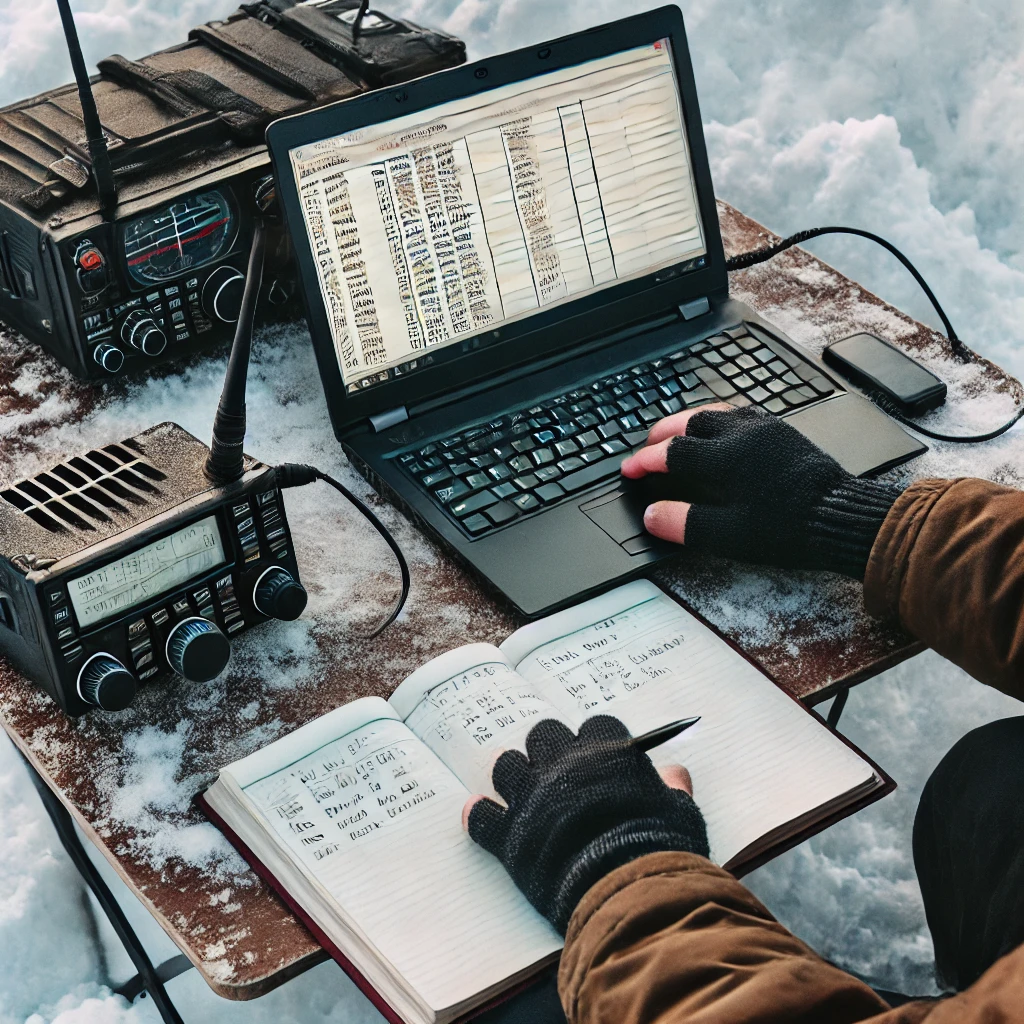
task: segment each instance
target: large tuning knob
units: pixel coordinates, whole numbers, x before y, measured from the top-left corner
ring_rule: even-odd
[[[204,285],[201,299],[203,309],[211,320],[218,320],[228,323],[236,322],[240,312],[245,283],[245,276],[232,266],[224,265],[215,269],[207,279]]]
[[[230,642],[216,625],[204,618],[190,617],[178,622],[169,633],[166,644],[166,656],[171,669],[185,678],[195,682],[206,682],[218,676],[227,665],[230,655]]]
[[[253,604],[260,613],[268,617],[286,621],[296,620],[307,605],[308,595],[300,583],[286,570],[277,566],[272,566],[262,573],[256,582],[253,593]]]
[[[146,355],[153,357],[160,355],[166,347],[167,341],[165,334],[152,317],[145,309],[137,309],[128,314],[121,326],[121,338],[127,344]]]
[[[82,667],[79,673],[77,684],[78,693],[83,700],[104,710],[112,712],[122,710],[129,705],[135,696],[137,685],[135,677],[118,659],[107,653],[99,653],[92,656]]]

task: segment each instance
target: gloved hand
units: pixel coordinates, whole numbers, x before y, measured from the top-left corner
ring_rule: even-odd
[[[668,473],[684,501],[656,501],[645,510],[645,526],[651,534],[696,550],[749,562],[788,568],[829,570],[862,580],[873,544],[884,519],[902,490],[895,486],[854,477],[788,423],[753,407],[736,410],[722,403],[670,416],[652,426],[647,445],[622,463],[623,476],[636,479],[651,473]]]
[[[507,810],[488,798],[478,798],[469,808],[467,825],[470,837],[499,859],[531,903],[564,935],[573,910],[589,888],[612,870],[647,853],[668,850],[709,854],[705,821],[689,793],[667,785],[644,752],[632,748],[629,730],[616,718],[600,714],[582,723],[577,737],[562,723],[546,718],[533,727],[526,738],[527,755],[513,749],[499,756],[491,773],[495,790],[507,802]]]

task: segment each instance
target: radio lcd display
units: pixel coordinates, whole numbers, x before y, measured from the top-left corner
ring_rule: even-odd
[[[80,627],[85,628],[144,603],[226,562],[225,551],[215,516],[211,515],[69,583],[70,599],[78,618]]]

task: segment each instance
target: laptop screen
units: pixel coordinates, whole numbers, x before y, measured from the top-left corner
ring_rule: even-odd
[[[513,321],[673,265],[683,272],[705,266],[707,253],[677,82],[667,38],[288,150],[342,379],[348,393],[371,387],[480,348]]]

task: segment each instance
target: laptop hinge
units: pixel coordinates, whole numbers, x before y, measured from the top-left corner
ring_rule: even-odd
[[[708,297],[704,296],[680,305],[678,308],[683,319],[688,321],[696,318],[709,312],[711,307]]]
[[[392,427],[400,423],[408,420],[409,416],[406,406],[402,405],[368,417],[375,433],[379,433]]]

